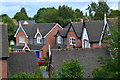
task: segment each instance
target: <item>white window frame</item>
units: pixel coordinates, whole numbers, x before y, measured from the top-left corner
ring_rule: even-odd
[[[69,39],[69,44],[72,45],[76,45],[76,39],[77,38],[71,37]],[[72,43],[75,42],[75,44]]]
[[[40,44],[41,42],[41,37],[37,37],[37,43]]]
[[[19,39],[19,43],[25,43],[25,37],[24,36],[20,36]]]
[[[62,43],[61,37],[59,35],[57,38],[57,43],[60,44]]]

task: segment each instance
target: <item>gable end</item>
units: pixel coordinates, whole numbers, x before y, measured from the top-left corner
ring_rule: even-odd
[[[20,25],[15,34],[14,37],[16,37],[16,36],[19,31],[23,31],[27,38],[28,38],[28,37],[22,26]]]
[[[47,33],[44,37],[44,38],[48,35],[49,35],[52,30],[57,26],[61,28],[62,29],[63,29],[58,23]]]

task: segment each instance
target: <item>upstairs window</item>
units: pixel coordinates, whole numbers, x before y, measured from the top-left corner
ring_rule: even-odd
[[[70,42],[69,40],[70,44],[71,45],[75,45],[76,43],[75,38],[74,37],[70,37]]]
[[[62,43],[61,38],[59,35],[57,38],[57,43],[60,44]]]
[[[19,43],[25,43],[25,37],[21,36],[19,38]]]
[[[37,43],[41,43],[41,37],[37,37]]]

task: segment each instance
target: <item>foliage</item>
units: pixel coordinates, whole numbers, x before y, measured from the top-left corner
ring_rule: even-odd
[[[49,22],[47,23],[55,22],[57,18],[58,13],[57,12],[57,8],[56,10],[53,6],[52,8],[40,8],[37,13],[34,17],[34,19],[35,19],[37,23],[44,23]]]
[[[26,8],[21,8],[20,12],[17,12],[14,16],[13,18],[17,20],[29,20],[31,18],[29,18],[25,9]]]
[[[14,24],[12,19],[8,16],[5,14],[1,15],[0,16],[2,16],[2,22],[6,24],[7,24],[8,28],[8,37],[9,41],[12,40],[14,40],[14,37],[16,25]]]
[[[48,65],[48,61],[45,61],[43,64],[43,66],[47,66]]]
[[[83,16],[83,12],[81,11],[79,10],[81,9],[75,9],[75,14],[76,18],[82,18]]]
[[[36,16],[35,14],[33,19],[35,19],[37,23],[54,23],[54,22],[58,23],[62,26],[64,27],[65,26],[72,21],[77,21],[75,20],[80,21],[79,19],[83,17],[83,15],[82,11],[78,10],[80,9],[73,10],[72,7],[69,7],[65,5],[61,6],[59,6],[58,9],[54,8],[55,7],[47,8],[41,8],[38,10]]]
[[[93,76],[96,80],[99,79],[103,80],[111,78],[115,78],[113,79],[117,78],[115,79],[119,78],[120,72],[118,71],[119,69],[118,64],[116,63],[118,63],[117,59],[114,60],[103,58],[102,57],[101,62],[102,66],[98,68],[93,71]]]
[[[119,29],[120,25],[120,21],[119,23],[120,18],[119,16],[118,21],[118,25],[113,25],[119,27],[117,28],[115,28],[115,29],[111,31],[111,35],[109,36],[111,40],[112,38],[112,42],[110,42],[111,48],[109,48],[113,51],[114,55],[114,59],[113,60],[111,59],[102,59],[104,58],[101,59],[102,63],[101,61],[102,64],[103,65],[93,71],[93,76],[96,80],[100,79],[104,80],[109,78],[112,79],[112,78],[115,79],[120,79],[119,77],[120,75],[120,68],[119,70],[120,66],[120,45],[119,47],[120,43],[120,34],[118,30]]]
[[[120,10],[110,10],[110,15],[108,16],[112,18],[113,17],[119,17],[120,15]]]
[[[44,59],[48,60],[48,57],[44,57]]]
[[[40,66],[40,70],[46,70],[47,68],[47,66]]]
[[[97,20],[102,20],[104,18],[104,14],[107,13],[108,14],[110,9],[109,8],[109,7],[106,2],[99,2],[97,3],[93,2],[89,5],[88,6],[87,10],[89,11],[89,16],[95,16],[93,18]]]
[[[30,74],[23,72],[21,72],[14,75],[10,77],[10,80],[14,80],[13,79],[17,80],[21,80],[21,78],[25,79],[26,77],[27,79],[34,78],[43,78],[42,74],[40,70],[39,70],[35,73]]]
[[[79,79],[83,78],[83,74],[84,74],[83,70],[83,66],[80,65],[78,61],[79,60],[73,60],[69,63],[65,62],[64,63],[57,72],[54,76],[54,77],[59,78],[79,78]]]
[[[69,7],[65,5],[61,6],[59,6],[58,11],[59,16],[64,19],[73,19],[75,15],[73,14],[74,12],[72,9],[72,7]]]

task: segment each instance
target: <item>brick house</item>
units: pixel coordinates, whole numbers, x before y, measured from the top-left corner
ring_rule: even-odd
[[[56,34],[58,30],[62,29],[62,28],[59,24],[55,23],[42,23],[38,24],[33,24],[23,25],[19,24],[19,26],[17,30],[15,35],[14,36],[16,39],[16,46],[13,48],[14,52],[36,52],[36,53],[37,58],[41,57],[39,58],[45,57],[48,50],[48,44],[49,46],[49,43],[52,48],[55,44],[55,39],[54,35]]]
[[[3,78],[4,79],[8,77],[7,74],[8,76],[8,70],[7,65],[8,67],[7,61],[9,57],[8,48],[8,37],[7,30],[7,26],[1,22],[0,23],[0,80]]]
[[[102,42],[108,42],[111,40],[105,40],[104,38],[107,36],[109,36],[109,34],[105,34],[106,29],[109,33],[109,27],[107,23],[106,18],[105,20],[97,21],[90,21],[76,22],[72,22],[65,27],[64,29],[60,30],[59,29],[56,35],[55,34],[56,40],[56,44],[53,48],[53,49],[60,48],[74,48],[72,47],[79,48],[94,48],[106,46],[110,46],[107,44]]]

